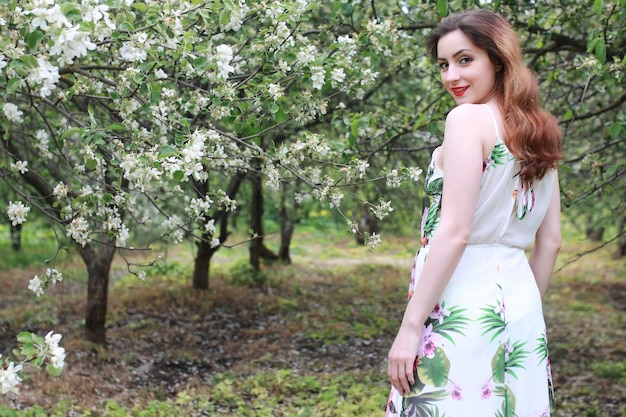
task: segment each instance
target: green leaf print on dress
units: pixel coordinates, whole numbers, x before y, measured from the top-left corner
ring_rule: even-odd
[[[498,384],[505,384],[505,375],[507,374],[517,379],[514,369],[526,369],[523,364],[529,353],[528,351],[524,349],[526,342],[518,341],[511,345],[510,342],[500,344],[492,360],[493,378],[494,382]]]
[[[491,154],[483,163],[483,171],[485,171],[491,167],[498,165],[504,165],[507,160],[513,159],[513,157],[504,143],[499,141],[495,146]]]
[[[423,235],[426,240],[422,243],[427,244],[430,237],[432,237],[435,230],[439,224],[439,219],[441,207],[441,198],[443,190],[443,178],[439,177],[431,181],[429,176],[425,186],[426,201],[424,214],[426,215],[426,219],[424,225]],[[433,169],[429,169],[429,175],[433,175]]]
[[[445,301],[440,304],[437,304],[429,316],[426,322],[426,326],[432,324],[432,331],[444,337],[455,345],[452,335],[449,333],[456,333],[462,336],[466,336],[463,331],[469,321],[469,320],[463,313],[468,309],[463,309],[456,307],[452,307],[447,311]]]
[[[439,416],[440,414],[435,403],[455,395],[444,389],[451,382],[449,378],[450,362],[442,345],[444,338],[455,344],[453,336],[457,334],[465,337],[464,331],[469,320],[464,314],[466,310],[457,306],[446,308],[445,302],[436,305],[425,324],[422,336],[423,340],[420,350],[420,354],[416,362],[414,373],[416,383],[411,388],[411,393],[403,397],[403,410],[402,417],[426,417]],[[442,413],[440,417],[445,417]]]
[[[506,325],[504,318],[503,310],[504,308],[503,304],[500,302],[494,305],[489,305],[485,308],[480,309],[486,313],[478,319],[482,324],[484,329],[483,336],[493,331],[493,334],[490,341],[492,341],[497,337],[504,332]]]

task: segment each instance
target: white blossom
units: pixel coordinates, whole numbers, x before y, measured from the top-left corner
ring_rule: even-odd
[[[18,108],[15,104],[8,102],[6,103],[5,103],[3,107],[3,111],[8,120],[12,122],[19,123],[23,122],[22,116],[23,112],[20,110]]]
[[[89,37],[89,33],[81,31],[79,25],[75,25],[63,29],[59,35],[55,38],[55,43],[50,49],[50,55],[59,55],[59,65],[63,66],[74,63],[75,58],[85,57],[89,50],[93,50],[96,48],[96,44],[91,41]]]
[[[53,367],[59,369],[64,367],[64,363],[66,355],[65,352],[65,348],[59,347],[59,343],[62,337],[60,334],[55,334],[51,330],[45,337],[44,339],[51,356],[50,359]]]
[[[66,198],[69,192],[69,188],[65,183],[61,182],[54,187],[53,191],[53,195],[58,198]]]
[[[423,170],[416,167],[409,167],[408,170],[408,174],[409,178],[413,181],[417,181],[419,180]]]
[[[319,90],[323,87],[325,79],[325,73],[322,67],[314,67],[312,70],[313,72],[311,76],[312,86],[314,88]]]
[[[37,275],[35,275],[29,282],[29,284],[28,289],[35,293],[37,297],[41,296],[44,292],[42,286],[43,283]]]
[[[131,45],[129,43],[125,43],[119,50],[120,58],[124,61],[133,62],[137,62],[137,61],[141,62],[146,60],[147,56],[146,51],[142,48]]]
[[[229,31],[231,30],[236,32],[240,29],[244,19],[249,10],[249,8],[243,0],[240,0],[237,6],[231,10],[229,22],[221,28],[224,31]]]
[[[46,276],[53,285],[57,283],[58,282],[62,282],[63,278],[62,273],[60,272],[55,268],[48,268],[46,271]]]
[[[26,221],[26,217],[30,210],[30,207],[26,206],[20,201],[16,202],[9,202],[9,205],[7,209],[7,213],[8,217],[11,222],[12,226],[16,226],[22,224]]]
[[[158,79],[164,79],[168,78],[168,75],[160,68],[159,68],[155,70],[155,77]]]
[[[338,83],[342,83],[345,79],[346,75],[343,68],[336,68],[332,70],[331,78],[332,80]]]
[[[28,167],[27,169],[28,161],[16,161],[15,163],[11,163],[11,168],[23,175],[24,174],[29,171]]]
[[[234,67],[230,63],[233,58],[233,51],[231,47],[225,44],[221,44],[216,48],[217,54],[215,55],[215,59],[218,70],[218,79],[226,80],[230,73],[234,71]]]
[[[83,247],[92,240],[89,235],[89,226],[87,221],[82,217],[78,217],[73,219],[67,227],[67,236],[73,239]]]
[[[7,369],[0,368],[0,391],[2,394],[6,394],[10,392],[16,393],[20,392],[17,386],[23,379],[18,375],[22,370],[22,364],[15,365],[13,362],[9,362]]]
[[[315,60],[317,51],[315,46],[313,45],[308,45],[299,51],[297,55],[297,59],[298,63],[302,65],[306,65],[314,61]]]
[[[378,206],[371,207],[370,209],[375,215],[379,220],[381,220],[386,217],[394,210],[391,206],[391,201],[381,201]]]
[[[269,84],[268,85],[268,92],[272,98],[273,100],[277,100],[281,98],[284,94],[282,89],[280,85],[275,83],[271,83]]]
[[[380,235],[376,234],[377,233],[372,233],[372,235],[366,236],[365,239],[365,244],[369,246],[372,250],[373,249],[379,245],[382,241]]]
[[[401,178],[398,173],[397,169],[394,169],[389,171],[386,175],[386,185],[391,188],[398,188],[401,184]]]

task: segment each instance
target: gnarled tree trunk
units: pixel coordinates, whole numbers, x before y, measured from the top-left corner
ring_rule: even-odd
[[[251,211],[250,225],[253,235],[249,249],[249,261],[251,266],[256,270],[260,270],[260,259],[266,259],[275,260],[279,257],[265,246],[263,241],[264,235],[263,220],[264,206],[263,189],[260,175],[256,172],[252,172],[250,175],[252,186]]]
[[[209,289],[210,264],[212,257],[220,247],[211,248],[210,244],[211,236],[204,234],[201,239],[197,244],[198,251],[194,261],[194,269],[192,279],[193,288],[198,289]],[[222,245],[227,239],[229,234],[228,227],[228,211],[221,210],[216,213],[213,218],[216,225],[220,224],[220,233],[219,240]],[[227,196],[232,199],[235,199],[236,195],[245,176],[243,173],[239,173],[232,178],[226,191]],[[206,182],[196,184],[196,191],[200,197],[206,197],[210,185]]]
[[[109,245],[102,245],[95,251],[91,246],[79,247],[79,252],[86,266],[88,274],[87,303],[85,315],[85,328],[84,332],[85,340],[102,345],[106,345],[106,337],[105,326],[108,303],[108,289],[110,269],[114,256],[116,248],[113,244]]]

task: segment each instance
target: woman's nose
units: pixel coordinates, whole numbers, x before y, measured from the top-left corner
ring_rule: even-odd
[[[451,82],[451,81],[455,81],[459,79],[459,73],[457,69],[454,66],[450,65],[444,75],[446,81]]]

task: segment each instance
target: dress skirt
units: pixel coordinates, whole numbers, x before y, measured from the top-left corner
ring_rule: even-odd
[[[548,417],[554,416],[553,393],[545,327],[540,294],[523,249],[500,245],[470,245],[466,249],[439,302],[424,325],[421,344],[416,361],[415,371],[416,382],[410,393],[403,396],[392,387],[386,413],[387,417]],[[409,291],[410,299],[430,247],[425,245],[418,253],[414,262]]]

